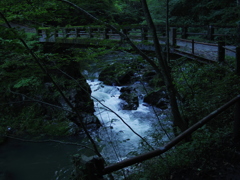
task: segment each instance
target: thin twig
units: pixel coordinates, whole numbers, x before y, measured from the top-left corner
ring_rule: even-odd
[[[26,102],[36,102],[50,106],[56,108],[61,109],[68,112],[72,113],[76,113],[75,112],[68,110],[65,108],[52,104],[48,103],[43,101],[37,100],[26,95],[21,93],[10,91],[11,93],[23,96],[31,100],[25,100],[16,102],[6,103],[3,104],[7,104],[19,103]],[[1,103],[0,105],[2,105]]]
[[[17,140],[26,142],[39,143],[44,143],[51,142],[63,144],[68,145],[72,145],[79,146],[89,149],[94,152],[94,149],[91,148],[87,146],[77,143],[70,142],[66,142],[62,141],[49,139],[47,140],[31,140],[19,138],[11,136],[5,135],[1,136],[0,137],[4,137]]]

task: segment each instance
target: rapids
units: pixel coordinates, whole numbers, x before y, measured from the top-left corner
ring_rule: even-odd
[[[139,106],[137,110],[121,110],[120,105],[124,100],[119,99],[121,87],[117,86],[112,86],[104,85],[101,81],[95,80],[87,80],[87,81],[91,88],[92,92],[92,97],[94,101],[95,111],[95,115],[98,117],[102,124],[102,126],[94,135],[96,140],[102,147],[102,152],[103,157],[108,159],[109,162],[113,163],[142,152],[145,151],[151,150],[148,146],[144,145],[143,141],[137,134],[144,138],[152,147],[159,147],[161,143],[168,140],[168,135],[164,132],[171,129],[171,122],[167,119],[168,110],[164,111],[155,107],[153,111],[152,107],[143,102],[142,97],[145,94],[139,94]],[[129,126],[137,133],[134,133],[128,126]],[[120,116],[122,120],[118,117]]]

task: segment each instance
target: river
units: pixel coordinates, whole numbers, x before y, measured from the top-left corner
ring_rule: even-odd
[[[172,123],[168,120],[167,115],[169,110],[164,111],[158,108],[154,108],[144,103],[142,98],[143,94],[139,93],[139,107],[135,110],[122,110],[120,104],[124,101],[118,98],[121,94],[120,90],[122,87],[115,86],[111,86],[103,85],[99,80],[87,81],[92,90],[92,95],[94,98],[95,111],[96,110],[95,114],[99,119],[103,125],[98,131],[95,135],[96,139],[103,148],[102,151],[103,157],[105,157],[108,161],[112,163],[123,160],[128,157],[132,157],[133,154],[138,154],[143,152],[147,150],[151,150],[142,139],[143,138],[153,147],[158,147],[164,142],[169,140],[168,136],[172,135],[164,133],[170,130]],[[138,81],[132,86],[137,87],[141,85]],[[110,107],[110,111],[108,108],[105,107]],[[130,126],[131,128],[127,127]]]
[[[115,86],[108,86],[97,80],[89,80],[87,81],[91,88],[96,112],[95,113],[103,125],[98,131],[91,133],[97,143],[100,147],[101,153],[107,162],[111,164],[147,151],[151,150],[141,138],[148,142],[154,148],[161,146],[162,143],[169,140],[166,131],[170,132],[171,127],[171,123],[168,119],[167,115],[169,110],[163,110],[156,108],[155,109],[143,102],[142,96],[144,96],[143,91],[139,95],[139,107],[135,110],[123,110],[119,107],[123,100],[119,99],[121,87]],[[38,143],[19,141],[20,140],[9,139],[5,144],[0,146],[0,180],[40,180],[63,179],[67,179],[71,173],[72,164],[71,163],[71,156],[76,153],[91,157],[94,154],[89,154],[87,149],[79,148],[81,147],[51,142]],[[135,82],[132,86],[137,88],[142,85],[138,82]],[[106,107],[112,108],[110,110]]]

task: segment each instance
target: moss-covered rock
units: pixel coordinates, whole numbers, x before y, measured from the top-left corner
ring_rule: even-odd
[[[131,79],[134,74],[132,69],[131,69],[129,65],[124,64],[120,63],[115,63],[108,66],[104,69],[103,69],[99,75],[99,79],[101,82],[102,80],[104,84],[109,85],[116,85],[120,86],[125,85],[131,82]]]
[[[145,96],[143,101],[149,104],[157,107],[163,109],[167,109],[168,107],[169,102],[168,101],[168,97],[164,88],[161,89],[157,91],[154,91]]]

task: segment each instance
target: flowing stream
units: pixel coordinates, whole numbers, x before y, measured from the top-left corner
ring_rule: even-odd
[[[164,132],[164,130],[168,131],[171,127],[171,122],[166,120],[166,113],[160,109],[156,108],[153,109],[150,105],[144,104],[140,94],[139,101],[139,106],[137,110],[122,110],[120,106],[123,100],[119,99],[121,87],[115,86],[111,86],[103,85],[100,81],[96,80],[92,81],[88,80],[88,84],[90,85],[92,92],[92,96],[94,100],[95,108],[96,111],[95,114],[100,120],[103,126],[101,127],[95,135],[96,140],[103,146],[102,151],[103,157],[107,158],[109,162],[113,163],[124,159],[128,157],[132,157],[132,154],[140,153],[145,150],[151,150],[151,148],[146,145],[140,137],[144,138],[152,147],[156,147],[160,145],[164,141],[168,141],[168,136]],[[154,139],[154,135],[158,134],[159,136],[158,140]],[[140,86],[139,82],[135,82],[135,86]],[[134,131],[134,132],[128,127],[129,125]],[[164,129],[163,131],[162,126]],[[139,135],[142,137],[137,136]]]

